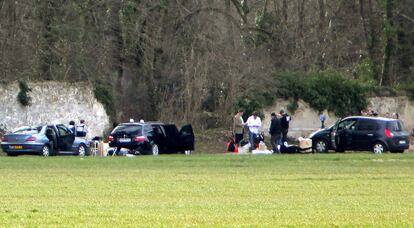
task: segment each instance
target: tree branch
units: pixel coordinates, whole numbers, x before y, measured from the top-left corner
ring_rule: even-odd
[[[402,13],[399,11],[397,11],[397,14],[406,19],[413,23],[414,23],[414,18],[412,18],[408,16],[407,15]]]
[[[227,13],[220,9],[207,7],[208,8],[201,8],[187,15],[178,22],[176,26],[176,30],[177,30],[186,22],[190,21],[192,17],[193,17],[198,14],[204,12],[214,12],[220,14],[224,16],[229,20],[237,27],[239,31],[248,31],[259,32],[270,37],[272,36],[272,33],[260,28],[254,27],[242,27],[238,21],[233,17]]]

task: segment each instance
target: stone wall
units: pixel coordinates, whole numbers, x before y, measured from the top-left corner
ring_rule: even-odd
[[[91,137],[101,135],[109,128],[109,118],[102,104],[97,101],[94,96],[93,90],[88,83],[78,83],[74,84],[57,82],[38,82],[34,83],[27,83],[32,90],[29,95],[32,99],[31,105],[23,108],[17,100],[17,95],[19,91],[18,83],[0,84],[0,128],[5,128],[9,131],[22,126],[33,125],[47,123],[59,123],[68,124],[69,120],[73,120],[78,124],[80,119],[85,119],[90,131],[89,136]]]
[[[383,117],[388,112],[392,114],[396,112],[399,113],[401,119],[404,123],[406,130],[411,132],[414,127],[414,103],[407,98],[408,97],[375,97],[369,98],[369,108],[377,112]],[[320,124],[318,112],[312,109],[306,102],[299,100],[298,104],[298,108],[292,118],[289,135],[291,137],[297,138],[301,136],[307,137],[312,132],[316,130],[320,127]],[[278,98],[274,106],[264,109],[265,118],[263,121],[264,131],[267,132],[270,125],[270,116],[271,112],[278,112],[282,109],[287,110],[289,102]],[[327,118],[324,126],[330,126],[336,122],[339,118],[332,113],[328,113],[325,109],[324,113]]]

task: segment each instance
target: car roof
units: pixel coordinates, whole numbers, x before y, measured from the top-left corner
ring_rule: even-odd
[[[344,119],[350,119],[354,118],[359,119],[368,119],[373,120],[388,121],[396,121],[397,119],[388,118],[384,117],[380,117],[364,116],[350,116],[342,119],[346,120]]]
[[[142,123],[140,122],[131,122],[121,123],[118,125],[142,125],[157,124],[163,124],[162,122],[156,121],[149,121],[147,122]]]

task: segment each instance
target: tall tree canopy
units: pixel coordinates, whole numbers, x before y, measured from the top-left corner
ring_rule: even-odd
[[[97,94],[112,112],[113,120],[122,121],[131,117],[138,118],[205,122],[212,113],[228,113],[232,111],[235,101],[242,93],[258,84],[266,85],[273,72],[309,72],[329,69],[340,72],[350,78],[374,83],[378,85],[393,86],[411,82],[414,75],[414,4],[409,0],[290,0],[223,0],[199,1],[177,0],[75,0],[71,1],[55,0],[0,0],[0,80],[7,82],[22,79],[32,80],[89,81],[96,87]]]

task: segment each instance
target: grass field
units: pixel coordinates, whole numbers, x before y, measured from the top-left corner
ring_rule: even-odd
[[[386,154],[379,156],[362,153],[336,154],[263,156],[205,155],[180,156],[96,158],[62,157],[45,158],[32,156],[10,157],[0,156],[0,227],[33,226],[37,227],[54,226],[86,226],[90,227],[137,226],[269,226],[414,226],[414,154]]]

